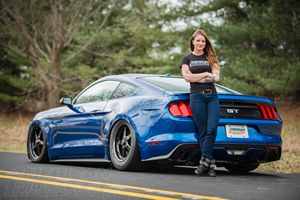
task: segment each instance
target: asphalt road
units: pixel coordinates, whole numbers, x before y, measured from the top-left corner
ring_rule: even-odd
[[[38,164],[31,163],[25,154],[0,153],[0,199],[81,199],[103,199],[107,200],[114,199],[208,199],[216,200],[229,199],[273,199],[271,200],[280,199],[300,199],[300,174],[288,174],[256,172],[240,175],[233,175],[221,168],[217,170],[217,178],[205,177],[197,177],[193,175],[193,168],[187,167],[175,167],[171,168],[163,167],[152,167],[140,172],[123,172],[111,168],[109,164],[97,163],[60,163]]]

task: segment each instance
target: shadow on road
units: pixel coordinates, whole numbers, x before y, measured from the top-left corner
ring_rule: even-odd
[[[190,175],[194,176],[194,171],[196,167],[184,166],[163,167],[161,166],[151,166],[142,170],[142,172],[147,173],[156,173],[169,174],[186,175]],[[277,178],[279,177],[275,174],[263,172],[257,172],[255,171],[247,173],[232,173],[228,171],[223,168],[218,168],[217,167],[216,172],[218,176],[243,176],[256,177],[254,176],[263,177],[268,177]]]
[[[194,171],[196,167],[186,166],[167,166],[152,164],[151,164],[143,166],[144,167],[140,170],[127,172],[128,173],[140,173],[153,174],[184,175],[189,175],[194,176]],[[93,168],[98,168],[102,169],[113,170],[115,174],[116,173],[122,173],[122,171],[120,171],[114,168],[111,164],[112,163],[89,162],[54,162],[50,164],[56,165],[60,165],[76,167]],[[242,176],[251,177],[263,177],[276,178],[280,178],[280,176],[272,173],[270,172],[261,172],[255,171],[247,173],[232,173],[228,171],[223,168],[217,168],[216,171],[218,176],[227,176],[238,177]]]

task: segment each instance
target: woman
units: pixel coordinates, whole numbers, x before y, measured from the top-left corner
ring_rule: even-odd
[[[190,82],[190,107],[193,114],[193,119],[199,131],[199,139],[201,155],[200,163],[195,172],[196,175],[201,176],[207,175],[212,177],[216,176],[215,170],[215,161],[213,157],[213,147],[215,143],[219,118],[219,102],[214,82],[219,81],[219,77],[220,71],[216,53],[207,37],[206,33],[201,29],[197,29],[190,39],[190,47],[191,53],[186,56],[182,59],[181,71],[184,78],[187,82]]]

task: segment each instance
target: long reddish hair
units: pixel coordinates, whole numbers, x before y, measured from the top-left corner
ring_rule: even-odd
[[[190,50],[193,51],[194,51],[194,48],[193,41],[196,36],[200,35],[204,36],[206,40],[206,44],[204,50],[204,54],[206,57],[210,65],[211,66],[216,69],[219,70],[219,65],[218,60],[215,49],[213,48],[211,43],[207,37],[207,36],[204,30],[203,29],[199,29],[195,31],[190,40]]]

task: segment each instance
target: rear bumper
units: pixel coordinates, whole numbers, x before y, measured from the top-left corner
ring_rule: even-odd
[[[256,146],[250,145],[226,145],[228,144],[220,145],[220,144],[214,147],[214,158],[220,163],[224,162],[225,163],[261,163],[275,161],[280,159],[282,150],[280,145],[254,145]]]
[[[226,133],[223,133],[224,127],[219,127],[215,145],[215,159],[227,161],[225,160],[235,161],[234,158],[240,159],[244,158],[247,159],[251,157],[252,152],[256,152],[252,154],[266,155],[262,158],[261,157],[257,158],[263,162],[268,162],[273,160],[277,160],[281,157],[278,151],[282,150],[276,150],[275,154],[279,156],[268,156],[269,152],[273,153],[273,149],[279,149],[276,147],[281,147],[282,141],[280,135],[274,135],[254,133],[257,135],[249,138],[226,138]],[[147,140],[140,146],[141,152],[141,156],[142,160],[150,160],[169,159],[172,154],[182,148],[187,149],[196,149],[199,154],[198,135],[195,133],[167,133],[153,136]],[[250,153],[247,153],[248,149]]]
[[[282,121],[271,120],[229,119],[220,118],[219,122],[214,153],[215,158],[221,162],[251,162],[255,161],[264,162],[268,162],[280,159],[282,141],[281,137]],[[144,134],[140,141],[141,157],[143,161],[160,160],[164,159],[175,160],[187,160],[186,158],[191,154],[199,155],[198,135],[197,130],[193,122],[192,118],[175,118],[166,113],[166,116],[161,118],[155,125],[140,130],[138,131]],[[248,134],[249,138],[228,138],[226,132],[226,125],[247,125]],[[243,151],[240,155],[233,152]],[[231,151],[233,147],[235,151]],[[196,153],[190,153],[194,151]]]
[[[261,163],[275,161],[280,159],[282,150],[280,145],[245,145],[227,144],[221,145],[223,144],[217,144],[214,148],[213,155],[217,162],[217,164],[221,166],[224,163]],[[183,163],[189,165],[196,165],[199,163],[200,155],[199,145],[195,143],[188,144],[182,144],[177,146],[169,153],[165,155],[153,157],[148,159],[144,159],[143,161],[164,161],[172,163]]]

